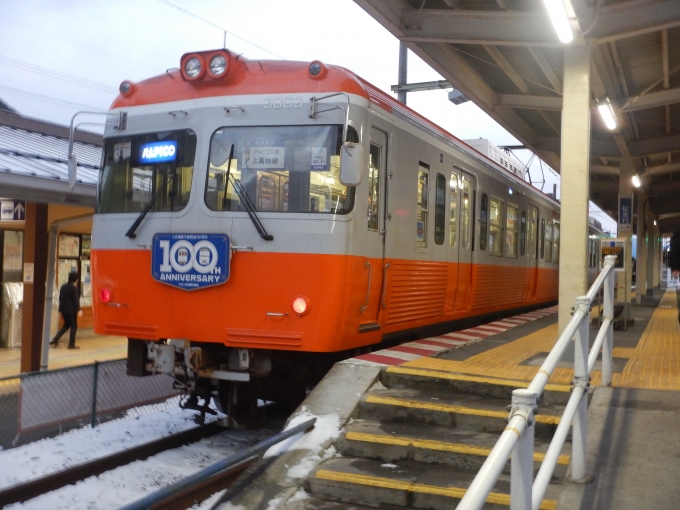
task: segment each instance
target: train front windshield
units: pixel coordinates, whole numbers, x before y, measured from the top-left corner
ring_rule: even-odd
[[[339,180],[339,153],[342,142],[342,126],[325,126],[227,127],[217,130],[211,138],[209,163],[205,192],[205,200],[208,207],[215,211],[243,211],[242,199],[250,199],[257,211],[288,212],[305,212],[345,214],[351,211],[354,200],[354,188],[342,185]]]
[[[151,203],[151,211],[175,211],[183,209],[189,201],[196,148],[196,134],[191,130],[177,130],[107,139],[105,143],[104,163],[100,181],[99,213],[115,213],[140,212]]]

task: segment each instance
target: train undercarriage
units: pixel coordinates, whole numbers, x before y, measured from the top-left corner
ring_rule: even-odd
[[[330,369],[334,363],[354,353],[304,353],[258,349],[232,348],[220,344],[193,342],[175,339],[154,341],[128,339],[128,351],[127,374],[131,376],[149,376],[157,374],[167,374],[173,377],[175,387],[183,392],[180,407],[198,411],[197,422],[203,422],[206,414],[216,414],[209,404],[213,399],[218,410],[227,415],[231,427],[255,427],[264,424],[261,402],[274,402],[292,410],[300,404],[308,392]]]

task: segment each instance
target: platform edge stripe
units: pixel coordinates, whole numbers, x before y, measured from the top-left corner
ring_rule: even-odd
[[[416,347],[412,347],[403,345],[399,345],[385,349],[386,351],[391,352],[397,352],[422,357],[427,357],[437,352],[438,351],[429,350],[423,346],[422,348]]]
[[[508,411],[495,411],[455,405],[451,404],[439,404],[399,398],[395,397],[382,397],[371,394],[366,397],[365,403],[387,405],[398,407],[404,407],[416,409],[422,409],[450,413],[455,413],[504,419],[508,416]],[[547,415],[539,415],[535,417],[536,422],[545,424],[559,424],[560,417]]]
[[[403,347],[409,347],[431,351],[433,353],[437,353],[445,349],[445,347],[437,346],[432,345],[427,343],[422,343],[425,339],[414,341],[402,344]]]
[[[487,457],[491,452],[493,448],[470,445],[459,443],[412,438],[400,436],[394,436],[364,433],[351,431],[346,433],[345,440],[400,446],[412,446],[416,448],[442,451]],[[559,455],[557,463],[561,465],[568,465],[570,461],[570,455]],[[545,453],[541,452],[534,452],[534,461],[541,462],[545,459]]]
[[[477,382],[507,386],[525,389],[529,386],[530,382],[519,380],[490,378],[479,376],[441,371],[424,368],[414,367],[389,367],[386,372],[408,375],[436,378],[441,378],[451,380],[457,380],[469,382]],[[545,390],[568,393],[571,392],[571,385],[550,384],[545,385]]]
[[[475,340],[479,340],[480,338],[476,336],[468,335],[463,334],[465,333],[459,332],[456,332],[452,333],[447,333],[443,335],[439,335],[439,337],[448,338],[455,340],[470,341]]]
[[[320,480],[334,481],[337,482],[391,489],[445,496],[460,499],[464,496],[466,489],[455,487],[440,487],[373,476],[320,469],[315,473],[314,477]],[[486,500],[489,503],[510,506],[510,495],[501,493],[491,492]],[[543,500],[540,506],[540,510],[555,510],[557,506],[557,501],[553,500]]]
[[[366,361],[382,365],[387,365],[392,366],[407,362],[407,360],[399,358],[387,356],[379,354],[370,353],[353,358],[362,361]]]

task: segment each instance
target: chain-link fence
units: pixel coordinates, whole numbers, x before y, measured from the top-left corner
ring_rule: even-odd
[[[122,359],[71,368],[24,374],[20,376],[0,379],[0,449],[10,448],[55,435],[68,430],[141,413],[136,407],[145,406],[143,412],[151,412],[165,407],[178,405],[179,391],[173,388],[173,379],[165,374],[147,377],[131,377],[126,375],[126,360]]]

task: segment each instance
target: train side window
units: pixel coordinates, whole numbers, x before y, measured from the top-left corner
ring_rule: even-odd
[[[480,227],[479,246],[481,251],[486,250],[487,244],[487,235],[488,213],[488,197],[486,193],[482,193],[481,197],[480,208]]]
[[[545,256],[545,249],[544,242],[546,230],[545,219],[541,219],[541,223],[539,239],[539,249],[540,259],[543,260]]]
[[[552,262],[552,220],[547,220],[546,224],[544,236],[545,258],[546,262]]]
[[[443,244],[445,237],[445,216],[446,194],[446,180],[443,174],[437,174],[436,181],[435,206],[435,218],[434,239],[436,244]]]
[[[462,200],[461,223],[461,247],[464,249],[469,249],[471,244],[470,233],[472,201],[472,184],[470,179],[466,177],[462,177]]]
[[[458,175],[452,172],[449,183],[449,194],[450,198],[449,213],[449,231],[450,235],[449,242],[450,247],[455,247],[457,240],[457,224],[459,184]]]
[[[506,210],[506,220],[505,243],[505,257],[517,258],[518,219],[518,207],[508,204]]]
[[[369,152],[368,185],[368,230],[377,231],[379,220],[378,214],[379,208],[379,192],[380,188],[379,177],[379,171],[382,155],[382,147],[371,143]]]
[[[523,210],[520,217],[520,239],[519,237],[520,255],[525,257],[526,249],[526,245],[527,223],[527,213]]]
[[[503,202],[500,200],[492,197],[489,202],[489,252],[493,255],[502,256],[502,250],[503,228],[502,224],[503,206]]]
[[[560,223],[554,220],[552,231],[552,259],[554,263],[559,263],[559,255],[560,233]]]
[[[428,184],[429,180],[429,168],[421,163],[418,170],[417,193],[416,227],[416,239],[418,247],[427,247],[427,240],[426,236],[427,230],[428,206],[428,198],[429,188]]]

